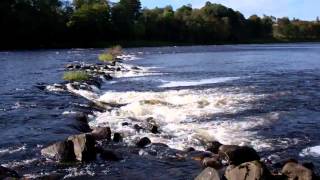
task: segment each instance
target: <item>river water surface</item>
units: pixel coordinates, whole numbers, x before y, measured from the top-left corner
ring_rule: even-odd
[[[286,44],[284,45],[248,45],[142,48],[124,49],[132,58],[124,63],[146,68],[148,73],[119,76],[111,81],[105,82],[95,98],[103,102],[123,105],[110,111],[104,112],[94,112],[95,117],[91,118],[90,126],[111,126],[112,131],[117,131],[126,135],[128,142],[138,136],[147,136],[154,142],[164,143],[175,149],[183,150],[189,146],[203,151],[203,141],[217,140],[224,144],[249,145],[258,150],[262,156],[276,162],[290,157],[305,161],[311,161],[319,168],[320,162],[320,44]],[[68,112],[82,109],[89,102],[84,98],[66,93],[43,90],[43,86],[61,82],[65,63],[77,62],[96,63],[101,49],[71,49],[69,50],[21,51],[0,52],[0,156],[0,164],[11,167],[28,164],[38,158],[41,147],[56,141],[61,140],[72,134],[82,133],[75,121],[67,116]],[[191,164],[171,163],[159,162],[135,160],[135,164],[129,161],[125,164],[132,163],[138,170],[130,173],[146,174],[153,166],[165,170],[158,170],[164,178],[184,179],[190,176],[174,170],[166,176],[162,174],[175,167],[192,171]],[[130,128],[122,126],[122,122],[134,123],[151,117],[159,125],[161,134],[139,133]],[[121,177],[121,168],[125,169],[125,165],[114,165],[116,173],[108,166],[107,176],[117,178]],[[95,165],[88,165],[83,174],[91,176],[107,171],[96,172]],[[77,176],[75,172],[68,177]]]

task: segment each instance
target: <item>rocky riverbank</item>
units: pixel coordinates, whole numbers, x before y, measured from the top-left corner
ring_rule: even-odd
[[[57,84],[38,87],[44,90],[55,91],[62,91],[85,97],[92,102],[89,111],[71,113],[79,123],[78,125],[83,133],[71,136],[62,141],[56,142],[42,149],[40,153],[47,161],[51,161],[56,164],[71,167],[97,161],[108,161],[116,163],[125,162],[134,158],[143,158],[145,161],[157,159],[167,163],[172,161],[187,162],[188,166],[193,165],[193,168],[198,170],[198,174],[189,173],[190,179],[196,178],[200,180],[213,179],[226,179],[230,180],[239,179],[296,179],[300,180],[315,179],[320,179],[314,172],[314,168],[312,163],[300,163],[292,159],[276,164],[274,164],[267,159],[262,159],[258,153],[253,148],[245,146],[224,145],[216,141],[207,142],[203,144],[204,151],[198,151],[192,147],[187,148],[183,150],[172,149],[168,145],[160,143],[155,143],[147,137],[137,137],[133,140],[129,142],[124,140],[127,135],[116,131],[110,127],[106,126],[96,127],[90,127],[88,123],[94,116],[94,111],[107,111],[121,105],[117,104],[107,104],[97,100],[96,95],[104,82],[112,80],[114,76],[136,73],[142,73],[143,69],[139,67],[131,66],[120,62],[113,64],[69,64],[65,67],[67,71],[81,70],[87,72],[92,77],[88,80],[79,82],[66,82],[62,84]],[[68,178],[64,172],[60,172],[42,175],[32,178],[1,166],[0,169],[0,179],[10,178],[37,179],[57,179]],[[143,131],[153,134],[162,134],[161,129],[152,116],[139,124],[135,124],[123,122],[120,126],[133,128],[136,132]],[[124,175],[123,179],[130,179],[130,177]],[[141,180],[149,177],[140,176]],[[146,102],[149,103],[163,103],[161,102]]]

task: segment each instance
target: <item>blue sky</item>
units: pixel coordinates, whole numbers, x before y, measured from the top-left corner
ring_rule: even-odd
[[[265,14],[268,15],[272,15],[278,17],[282,17],[287,16],[291,18],[295,17],[300,19],[307,20],[315,20],[318,15],[320,18],[320,0],[210,0],[211,2],[216,3],[220,3],[227,6],[239,11],[243,13],[247,17],[253,14],[261,15]],[[147,7],[152,8],[157,6],[162,7],[166,5],[171,5],[175,8],[179,7],[185,4],[192,4],[193,8],[198,8],[203,6],[207,0],[141,0],[143,7]]]

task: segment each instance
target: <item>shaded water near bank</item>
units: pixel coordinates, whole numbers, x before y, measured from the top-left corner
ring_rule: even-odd
[[[145,75],[119,77],[109,82],[104,83],[98,99],[104,102],[124,105],[111,111],[99,113],[95,112],[96,118],[91,119],[90,126],[105,125],[111,126],[113,130],[128,135],[128,141],[136,137],[147,136],[154,142],[164,143],[175,149],[183,149],[191,146],[202,151],[203,141],[215,139],[227,144],[248,145],[255,147],[263,157],[276,161],[290,157],[305,161],[312,161],[319,169],[320,123],[320,80],[320,44],[284,44],[280,45],[249,45],[143,48],[126,49],[126,52],[138,58],[125,63],[149,68],[150,73]],[[79,62],[96,63],[101,49],[74,49],[70,50],[23,51],[7,52],[0,52],[0,81],[2,85],[0,89],[0,164],[12,166],[19,164],[27,164],[38,158],[40,147],[65,138],[69,135],[81,133],[76,121],[66,115],[68,111],[89,110],[85,108],[88,101],[81,97],[64,92],[51,92],[43,89],[44,85],[62,82],[63,66],[68,63],[77,61]],[[126,171],[128,176],[136,175],[147,176],[155,168],[159,169],[159,176],[163,178],[183,178],[198,173],[199,167],[195,170],[193,162],[172,162],[133,157],[125,162],[115,163],[95,163],[71,169],[70,172],[80,169],[82,174],[119,178]],[[158,123],[162,133],[158,135],[143,132],[137,133],[132,129],[120,125],[124,122],[133,124],[151,117]],[[36,169],[35,164],[20,171],[27,173],[29,169]],[[71,177],[78,173],[70,173]]]

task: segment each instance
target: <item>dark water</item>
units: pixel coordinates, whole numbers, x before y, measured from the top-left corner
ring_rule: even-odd
[[[302,156],[301,153],[304,149],[320,145],[320,48],[320,44],[289,44],[287,45],[253,45],[219,46],[175,47],[126,49],[126,51],[141,58],[128,63],[146,67],[153,67],[153,70],[160,73],[152,76],[138,77],[125,77],[116,79],[116,83],[105,85],[102,90],[107,91],[125,92],[129,91],[142,92],[146,91],[161,92],[189,89],[200,92],[207,89],[218,89],[220,93],[248,94],[259,97],[249,102],[250,108],[241,108],[236,111],[228,112],[220,112],[208,117],[197,119],[200,123],[210,121],[228,122],[257,121],[263,119],[258,126],[246,124],[247,128],[236,133],[248,133],[253,132],[254,135],[242,136],[257,144],[249,144],[261,149],[260,153],[265,157],[276,154],[282,158],[292,157],[301,160],[314,162],[318,169],[320,166],[319,155]],[[39,89],[39,85],[57,83],[62,82],[61,78],[64,64],[76,61],[82,61],[90,63],[97,62],[96,56],[101,50],[92,49],[86,50],[76,50],[20,51],[0,52],[0,80],[1,84],[0,93],[0,164],[8,164],[38,157],[41,146],[64,138],[71,134],[81,133],[72,119],[62,115],[62,112],[79,109],[80,105],[89,103],[83,98],[66,93],[50,92]],[[134,160],[137,171],[132,170],[128,175],[147,174],[147,167],[163,168],[160,174],[167,170],[172,172],[162,178],[182,178],[187,176],[180,169],[192,169],[189,164],[178,163],[168,164],[167,162]],[[210,80],[223,77],[235,77],[239,79],[217,83],[200,83],[204,80]],[[111,177],[117,177],[133,161],[129,161],[124,165],[116,165],[118,174],[113,172],[110,166]],[[85,168],[95,171],[97,164]],[[264,144],[273,145],[264,149]],[[172,82],[171,86],[160,86]],[[140,176],[143,180],[146,176]]]

